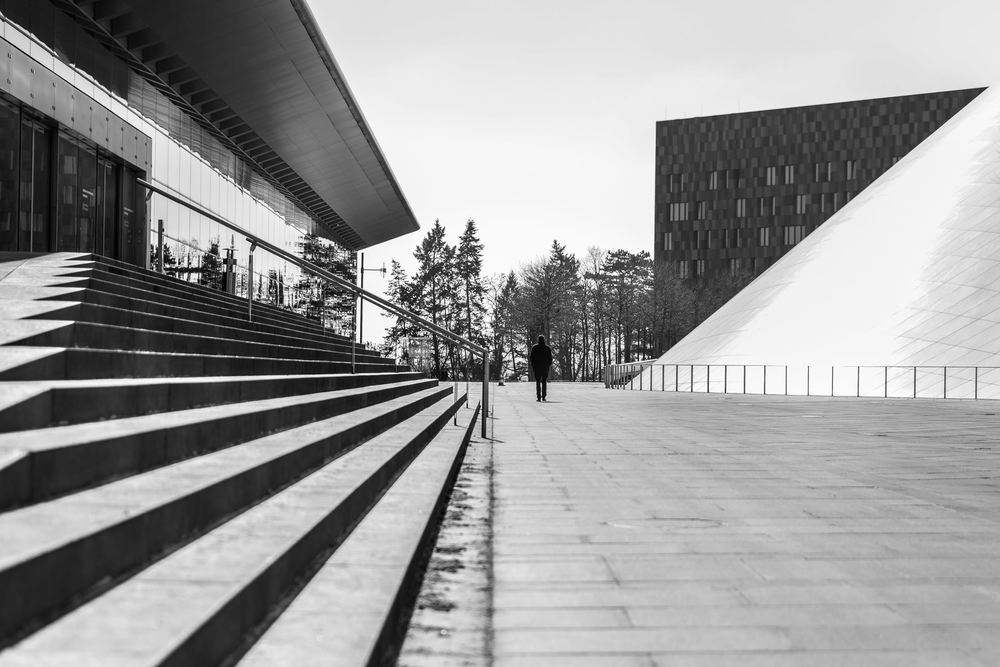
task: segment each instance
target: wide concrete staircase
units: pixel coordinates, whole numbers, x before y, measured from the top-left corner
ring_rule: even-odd
[[[478,412],[446,388],[359,348],[354,374],[349,342],[296,315],[256,303],[251,324],[243,300],[93,255],[61,254],[30,256],[0,253],[0,665],[386,664],[394,660],[430,544]]]

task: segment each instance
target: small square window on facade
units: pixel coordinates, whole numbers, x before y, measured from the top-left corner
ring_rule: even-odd
[[[747,211],[747,200],[744,198],[738,198],[736,201],[736,217],[741,218],[746,217]]]
[[[778,171],[776,166],[771,166],[766,168],[765,173],[765,185],[769,186],[773,186],[777,184],[777,171]]]
[[[808,209],[809,201],[809,194],[801,194],[796,196],[796,214],[806,214]]]
[[[766,247],[770,245],[770,228],[766,227],[758,228],[758,245],[761,247]]]
[[[684,202],[674,203],[669,205],[668,213],[669,221],[684,221],[688,220],[688,215],[689,211],[688,207],[688,203]]]
[[[674,249],[673,238],[673,232],[665,232],[663,236],[663,251],[671,251]]]
[[[793,184],[795,181],[795,165],[785,165],[784,168],[784,184]]]

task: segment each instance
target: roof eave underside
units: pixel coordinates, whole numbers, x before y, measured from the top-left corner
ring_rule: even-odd
[[[416,220],[304,0],[171,0],[72,0],[79,16],[110,38],[141,73],[233,149],[313,216],[322,234],[356,251],[419,229]]]

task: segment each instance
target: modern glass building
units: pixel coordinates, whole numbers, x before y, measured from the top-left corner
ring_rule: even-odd
[[[671,386],[677,379],[692,391],[723,391],[755,374],[753,391],[761,393],[761,374],[769,370],[773,392],[851,395],[1000,397],[1000,143],[1000,91],[990,87],[798,245],[659,359],[649,387]]]
[[[656,131],[655,226],[654,259],[668,263],[681,278],[699,278],[722,274],[760,273],[790,250],[979,94],[982,89],[972,89],[657,122]]]
[[[178,0],[0,0],[0,251],[36,252],[89,251],[148,267],[161,220],[166,244],[166,271],[182,279],[206,283],[207,264],[216,267],[230,254],[236,278],[225,283],[231,291],[257,290],[259,297],[294,307],[293,287],[306,285],[291,265],[257,251],[254,277],[245,274],[249,243],[182,205],[148,191],[142,180],[230,221],[288,251],[321,254],[347,277],[353,276],[355,251],[417,229],[416,221],[304,0]]]

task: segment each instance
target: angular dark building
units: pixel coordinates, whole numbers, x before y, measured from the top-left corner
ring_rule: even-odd
[[[722,274],[761,273],[977,96],[983,89],[961,90],[657,122],[656,131],[655,226],[654,259],[672,264],[680,278],[698,278]]]

